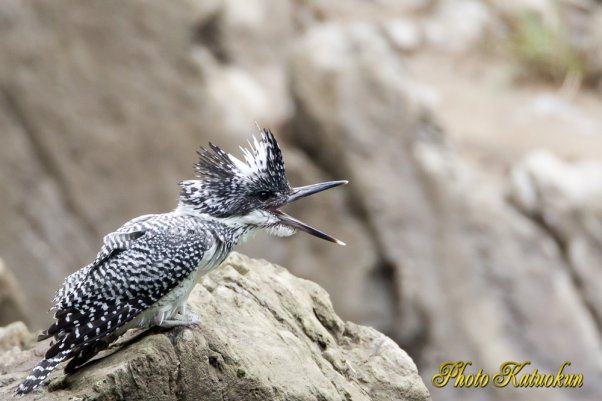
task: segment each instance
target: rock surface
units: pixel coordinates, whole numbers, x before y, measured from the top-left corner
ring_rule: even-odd
[[[577,282],[555,237],[505,199],[505,190],[455,154],[438,128],[425,100],[404,73],[404,69],[375,26],[363,23],[325,25],[311,31],[301,40],[291,61],[292,88],[297,110],[290,139],[315,157],[320,166],[334,175],[349,178],[352,202],[363,215],[378,250],[380,273],[389,284],[387,301],[393,316],[385,330],[413,355],[426,380],[446,361],[468,360],[486,372],[496,372],[505,360],[530,360],[540,371],[555,372],[565,360],[570,360],[579,371],[596,382],[602,377],[600,323],[578,283],[589,277],[589,286],[599,288],[599,283],[588,272]],[[593,384],[576,391],[544,390],[547,399],[593,399],[601,395],[602,390]],[[430,389],[436,399],[484,399],[483,392],[467,389]],[[513,400],[532,399],[532,393],[507,388],[487,395],[492,398]],[[591,253],[583,265],[599,272],[598,256]],[[602,181],[583,177],[585,186],[602,188]],[[588,224],[598,227],[600,221],[588,212]],[[537,181],[531,191],[538,193]],[[587,298],[595,296],[589,288]]]
[[[515,163],[507,148],[516,110],[533,97],[505,97],[505,103],[484,104],[500,94],[488,88],[502,86],[512,94],[520,88],[496,79],[477,85],[478,67],[460,81],[449,58],[427,58],[414,66],[435,71],[427,81],[453,83],[442,108],[453,109],[460,95],[470,99],[470,113],[443,128],[433,110],[440,100],[436,92],[418,83],[406,66],[427,47],[465,52],[486,36],[501,4],[553,6],[555,2],[462,1],[461,14],[450,0],[251,1],[185,0],[76,1],[3,0],[0,4],[0,184],[4,189],[0,203],[0,253],[23,288],[32,328],[47,325],[49,301],[66,274],[84,265],[95,255],[103,235],[134,216],[173,209],[180,179],[191,178],[195,148],[211,141],[234,153],[255,129],[253,122],[273,128],[282,144],[292,185],[331,179],[350,179],[350,186],[290,205],[290,213],[348,242],[348,247],[335,247],[301,234],[288,239],[259,237],[240,249],[288,267],[292,272],[323,284],[342,318],[372,325],[398,342],[414,358],[427,385],[440,364],[449,360],[471,360],[474,367],[493,372],[506,360],[532,360],[534,368],[554,372],[565,359],[587,379],[583,389],[566,392],[552,389],[539,391],[431,389],[437,400],[581,400],[602,399],[602,342],[600,292],[599,196],[592,192],[585,202],[575,202],[565,186],[590,170],[543,160]],[[570,113],[549,118],[549,104],[536,125],[522,125],[513,138],[525,137],[522,147],[546,144],[553,130],[555,151],[566,148],[565,156],[600,153],[599,127]],[[446,133],[449,129],[485,131],[499,137],[485,139],[494,156],[474,160]],[[520,189],[505,172],[513,165],[521,178]],[[584,189],[601,185],[592,177],[583,183]],[[585,126],[588,137],[576,133]]]
[[[11,322],[19,320],[28,320],[25,312],[24,299],[22,292],[18,285],[12,272],[6,268],[2,259],[0,259],[0,326],[5,325]]]
[[[602,282],[602,271],[601,267],[602,255],[602,163],[583,161],[576,163],[567,163],[544,151],[530,153],[514,167],[510,192],[511,198],[524,213],[542,226],[556,242],[565,260],[575,284],[580,289],[585,303],[599,329],[602,329],[602,296],[598,284]]]
[[[389,338],[373,329],[342,321],[335,313],[326,292],[314,283],[294,277],[284,269],[264,261],[250,259],[237,253],[231,255],[221,268],[202,280],[191,295],[188,305],[199,317],[198,327],[180,328],[162,332],[151,332],[131,341],[117,352],[108,351],[109,355],[66,378],[61,372],[52,374],[49,386],[21,398],[52,400],[82,399],[91,400],[123,399],[166,400],[389,400],[421,401],[431,399],[411,358]],[[0,350],[4,351],[0,367],[0,397],[9,399],[18,383],[34,365],[44,344],[33,347],[32,337],[19,322],[0,330]]]

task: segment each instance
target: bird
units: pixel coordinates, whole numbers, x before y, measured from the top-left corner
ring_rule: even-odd
[[[177,207],[172,212],[144,215],[130,220],[115,231],[104,236],[100,251],[92,262],[67,277],[53,299],[54,322],[38,336],[38,341],[54,338],[44,357],[16,389],[17,394],[28,393],[40,386],[57,365],[68,360],[64,370],[67,375],[84,365],[128,330],[137,328],[189,326],[197,320],[186,313],[185,303],[198,279],[219,266],[235,246],[247,240],[260,229],[276,236],[289,236],[299,231],[342,245],[341,241],[283,212],[280,207],[305,197],[347,183],[344,179],[292,188],[286,176],[282,152],[272,132],[265,128],[260,130],[260,139],[253,136],[246,148],[241,147],[242,158],[236,157],[210,142],[208,149],[200,147],[195,165],[196,179],[181,181]]]

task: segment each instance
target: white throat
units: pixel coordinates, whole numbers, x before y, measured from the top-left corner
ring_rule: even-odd
[[[278,225],[272,226],[277,222],[277,218],[272,214],[266,211],[258,210],[253,211],[247,215],[226,217],[222,218],[213,216],[209,214],[200,212],[190,205],[180,202],[174,212],[175,214],[186,215],[191,215],[205,221],[212,221],[223,225],[227,227],[232,235],[234,241],[234,245],[245,242],[253,237],[256,232],[263,228],[267,229],[270,234],[281,236],[291,235],[295,230],[280,229],[277,227],[286,227]],[[291,230],[290,234],[286,233]]]

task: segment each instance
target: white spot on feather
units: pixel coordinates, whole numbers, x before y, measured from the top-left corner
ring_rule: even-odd
[[[254,135],[252,142],[248,141],[250,147],[246,148],[240,147],[244,160],[243,161],[231,154],[227,155],[238,170],[240,175],[247,176],[254,174],[266,169],[268,160],[268,143],[264,133],[259,141]]]

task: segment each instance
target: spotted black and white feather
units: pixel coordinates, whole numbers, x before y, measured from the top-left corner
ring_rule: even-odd
[[[264,130],[261,135],[261,141],[254,138],[247,149],[241,148],[245,161],[226,153],[218,147],[210,143],[209,149],[201,148],[198,152],[199,160],[194,166],[200,180],[189,180],[181,183],[182,190],[181,195],[182,202],[202,213],[206,213],[218,217],[245,215],[257,207],[269,205],[262,203],[262,199],[267,194],[269,199],[264,199],[263,202],[270,200],[274,205],[282,204],[291,189],[285,173],[285,167],[281,151],[273,134],[268,130]]]
[[[168,322],[180,322],[174,318],[180,312],[199,275],[205,274],[219,265],[236,244],[246,239],[256,230],[265,229],[276,235],[291,235],[298,228],[331,241],[338,241],[286,215],[277,208],[294,198],[304,197],[308,187],[302,187],[303,193],[291,188],[286,177],[282,155],[275,138],[269,130],[263,130],[260,141],[254,138],[248,149],[242,149],[243,159],[238,159],[210,143],[209,149],[201,148],[198,153],[199,159],[194,166],[199,179],[182,182],[178,206],[173,212],[141,216],[128,222],[114,232],[105,236],[101,248],[93,262],[67,277],[53,300],[54,323],[39,336],[39,341],[52,337],[53,341],[44,358],[17,388],[17,393],[28,393],[40,385],[58,364],[70,359],[64,370],[69,373],[83,365],[130,328],[164,325]]]
[[[54,299],[55,321],[38,339],[54,337],[54,343],[47,351],[44,359],[18,388],[18,393],[26,393],[37,387],[58,364],[66,359],[73,358],[69,371],[86,362],[127,329],[135,327],[147,327],[154,321],[160,322],[166,317],[171,317],[185,300],[196,280],[196,274],[207,271],[221,263],[233,245],[233,238],[227,238],[223,243],[215,237],[214,231],[219,228],[214,221],[203,222],[194,217],[171,212],[166,214],[147,216],[132,221],[105,237],[103,245],[94,262],[69,276]],[[168,294],[178,291],[176,299],[169,299]]]

